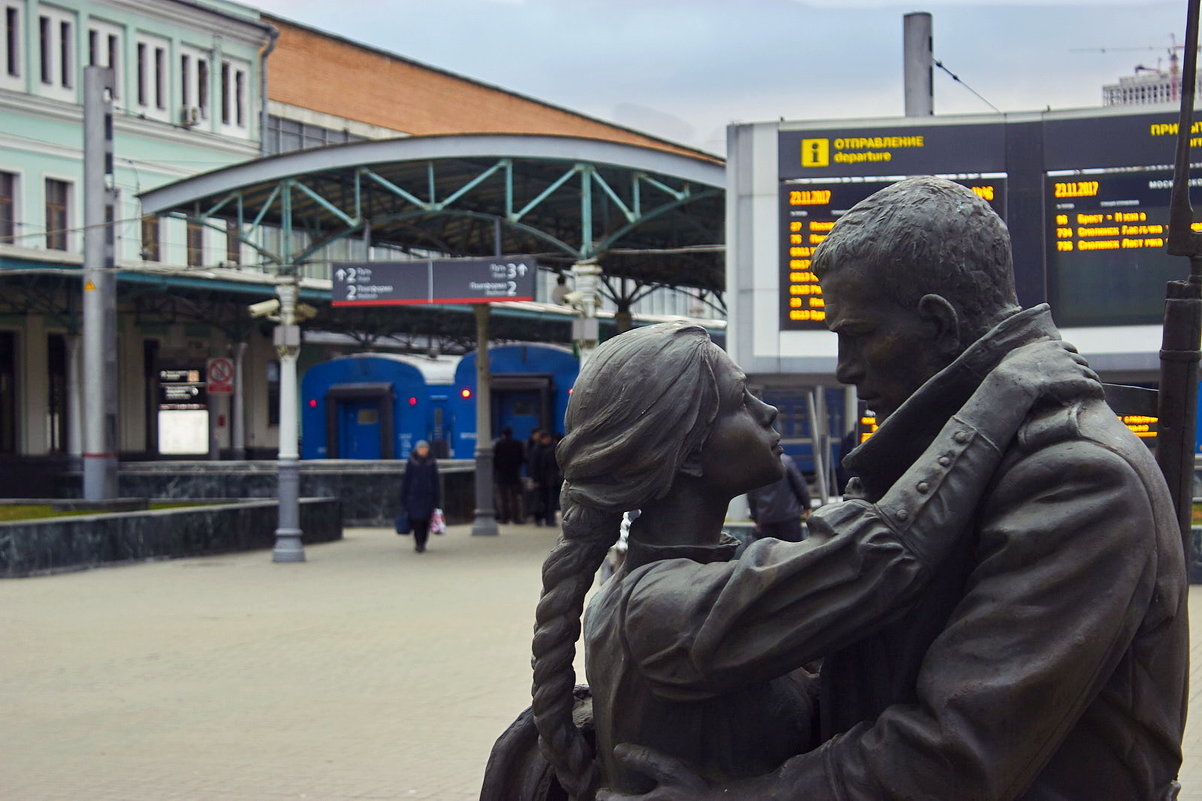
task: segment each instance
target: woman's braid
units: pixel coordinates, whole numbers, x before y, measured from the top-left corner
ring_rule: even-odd
[[[544,563],[542,572],[543,590],[537,607],[532,661],[533,671],[532,708],[543,754],[551,764],[562,787],[577,801],[591,801],[598,785],[598,773],[592,750],[577,728],[572,718],[575,644],[580,634],[584,599],[609,548],[617,539],[621,522],[621,513],[605,512],[577,503],[569,484],[565,483],[563,493],[563,535]]]

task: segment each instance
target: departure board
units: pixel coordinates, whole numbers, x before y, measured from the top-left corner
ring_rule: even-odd
[[[780,298],[780,330],[810,330],[825,329],[825,304],[817,278],[810,268],[813,251],[833,227],[838,219],[857,203],[879,190],[896,182],[900,177],[882,177],[859,180],[820,179],[804,179],[782,182],[780,193],[781,249]],[[1004,217],[1005,203],[1005,177],[998,175],[975,177],[947,176],[968,187],[988,202],[996,212]]]
[[[1166,254],[1172,174],[1168,168],[1049,173],[1045,177],[1045,192],[1048,293],[1057,323],[1062,326],[1088,326],[1161,323],[1166,283],[1183,276],[1182,259]],[[1195,208],[1201,198],[1196,187],[1191,188]]]

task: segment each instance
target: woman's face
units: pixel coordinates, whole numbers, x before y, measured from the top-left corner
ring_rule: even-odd
[[[715,368],[719,399],[719,409],[710,433],[702,449],[702,478],[716,491],[732,497],[778,480],[782,475],[780,435],[771,427],[777,416],[777,409],[753,396],[747,389],[745,375],[724,352],[714,346],[719,352]]]
[[[422,459],[428,458],[429,451],[428,447],[422,446],[418,446],[414,451],[417,458]]]

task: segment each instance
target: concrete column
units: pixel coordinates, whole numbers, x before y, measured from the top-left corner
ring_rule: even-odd
[[[904,92],[905,116],[933,116],[933,57],[932,16],[926,12],[915,12],[904,15],[903,32]]]
[[[247,342],[235,342],[231,348],[234,367],[234,380],[231,419],[232,440],[231,445],[232,450],[231,457],[236,460],[242,460],[246,458],[246,442],[245,407],[244,364],[247,347]]]
[[[65,338],[66,355],[67,431],[67,452],[73,461],[80,459],[82,452],[82,416],[83,412],[81,378],[81,339],[79,335],[68,334]]]
[[[578,298],[574,304],[580,314],[580,318],[574,321],[572,336],[576,344],[582,366],[597,345],[599,338],[599,326],[596,315],[600,302],[598,291],[602,269],[595,260],[589,259],[575,264],[572,270],[575,280],[575,288]]]
[[[280,323],[275,330],[275,342],[280,364],[280,395],[278,473],[278,524],[272,562],[304,562],[305,558],[299,522],[299,483],[297,361],[300,344],[300,332],[296,320],[296,307],[299,290],[294,270],[292,275],[282,279],[276,288],[280,301]]]
[[[84,214],[83,319],[83,393],[86,398],[83,432],[83,493],[86,500],[101,500],[117,497],[117,354],[112,172],[112,105],[108,91],[112,88],[113,74],[110,68],[88,67],[84,71]]]
[[[491,374],[488,348],[490,304],[483,303],[475,306],[477,337],[476,425],[475,472],[475,495],[476,505],[471,535],[493,536],[499,533],[495,517],[495,506],[493,488],[493,452],[491,422]]]

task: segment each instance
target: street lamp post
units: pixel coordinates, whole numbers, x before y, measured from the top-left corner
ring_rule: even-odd
[[[298,280],[293,270],[277,286],[279,301],[279,324],[275,330],[275,341],[280,367],[280,396],[278,470],[278,524],[272,562],[305,562],[299,517],[299,483],[297,362],[300,346],[300,330],[297,321]]]

